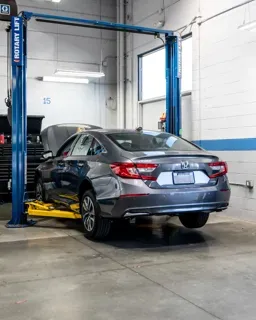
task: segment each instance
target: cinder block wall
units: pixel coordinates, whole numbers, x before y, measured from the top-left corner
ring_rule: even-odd
[[[78,28],[41,23],[33,20],[29,22],[28,45],[28,113],[45,115],[43,127],[53,124],[65,122],[78,122],[95,124],[105,127],[116,127],[116,112],[106,108],[106,100],[110,97],[116,99],[116,32],[104,31],[94,29]],[[64,0],[57,4],[51,2],[31,0],[17,0],[19,11],[30,11],[55,15],[60,15],[88,19],[99,19],[116,22],[116,0],[74,0],[70,1]],[[93,81],[88,85],[78,84],[48,83],[35,80],[39,77],[53,75],[56,69],[99,71],[101,59],[101,49],[103,58],[106,58],[107,67],[103,68],[106,75],[104,79]],[[6,95],[6,48],[7,44],[4,23],[0,23],[0,113],[6,113],[6,108],[4,102]],[[44,98],[51,98],[51,104],[44,104]]]
[[[204,147],[220,155],[223,160],[227,160],[229,165],[229,178],[231,183],[245,185],[246,180],[252,180],[256,183],[256,94],[255,86],[256,82],[256,33],[238,30],[238,26],[244,21],[256,20],[256,2],[249,4],[228,12],[204,23],[200,26],[194,24],[191,29],[193,36],[193,87],[190,118],[192,113],[191,139],[198,142]],[[242,0],[165,0],[165,12],[166,22],[164,28],[174,30],[189,24],[195,16],[202,15],[202,20],[243,2]],[[133,127],[137,125],[138,119],[137,105],[138,89],[138,74],[137,55],[161,45],[160,41],[147,36],[139,35],[129,35],[127,42],[128,63],[127,74],[131,81],[127,85],[127,100],[126,123],[127,127]],[[127,7],[132,19],[132,23],[144,26],[153,27],[156,22],[165,18],[162,9],[162,1],[146,0],[135,0]],[[256,220],[256,191],[250,191],[244,187],[233,185],[231,207],[227,214],[247,220]],[[189,26],[185,32],[191,31]],[[182,118],[186,118],[185,113]],[[187,119],[183,123],[187,123]]]

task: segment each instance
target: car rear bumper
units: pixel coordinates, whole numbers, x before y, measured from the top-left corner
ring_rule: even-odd
[[[105,200],[99,200],[103,216],[115,218],[125,218],[150,215],[177,215],[188,212],[208,212],[221,211],[228,208],[230,196],[230,190],[221,191],[214,187],[207,188],[202,191],[199,189],[190,192],[184,191],[175,192],[171,191],[162,193],[152,194],[142,196],[126,197],[117,199]]]
[[[200,205],[174,206],[159,207],[143,208],[132,208],[127,212],[125,213],[123,217],[126,218],[141,216],[156,215],[179,215],[183,213],[194,212],[208,212],[208,213],[216,211],[222,211],[227,209],[228,205],[228,203],[204,203]]]

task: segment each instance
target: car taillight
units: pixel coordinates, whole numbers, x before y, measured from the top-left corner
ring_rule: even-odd
[[[128,163],[114,163],[110,165],[111,168],[114,173],[118,176],[129,179],[138,179],[155,181],[157,178],[153,176],[149,175],[150,174],[155,170],[158,165],[154,164],[138,163],[130,163],[126,162]]]
[[[227,174],[228,170],[228,166],[226,162],[213,162],[208,164],[211,168],[212,170],[212,174],[208,177],[212,178],[215,178]]]

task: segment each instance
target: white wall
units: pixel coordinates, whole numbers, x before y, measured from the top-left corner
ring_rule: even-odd
[[[200,26],[196,24],[186,30],[184,34],[192,29],[193,37],[193,80],[192,107],[190,111],[191,125],[190,131],[192,140],[204,140],[250,138],[256,137],[256,92],[255,88],[256,78],[256,33],[237,30],[238,26],[242,24],[244,20],[256,20],[256,1],[250,4],[228,12],[204,23]],[[166,20],[165,29],[176,30],[190,23],[195,16],[201,15],[203,20],[213,15],[245,1],[243,0],[165,0],[165,12]],[[127,42],[128,59],[127,76],[130,81],[127,85],[126,118],[126,127],[133,127],[137,125],[138,119],[137,105],[138,89],[137,55],[160,45],[160,40],[154,40],[151,36],[135,35],[129,35]],[[246,179],[253,180],[256,184],[256,151],[221,151],[216,153],[229,163],[229,175],[231,183],[245,184]],[[151,0],[134,0],[128,11],[133,18],[132,23],[153,28],[156,22],[163,19],[164,15],[161,9],[163,2]],[[256,191],[250,191],[244,187],[232,186],[232,196],[231,207],[228,214],[251,220],[256,220]],[[183,126],[187,126],[183,118]],[[183,132],[187,129],[183,128]]]
[[[29,23],[28,48],[28,114],[32,115],[45,115],[43,127],[56,123],[67,122],[80,122],[89,123],[106,127],[116,127],[116,112],[106,108],[105,103],[110,96],[116,100],[116,32],[54,25],[36,22],[32,19]],[[116,22],[116,0],[62,0],[60,4],[36,0],[18,0],[19,11],[30,11],[42,13],[88,19],[99,19],[112,22]],[[105,57],[108,65],[103,69],[106,75],[105,79],[95,81],[88,85],[74,84],[46,83],[36,80],[37,77],[53,75],[56,69],[70,69],[98,71],[100,67],[101,57],[101,49],[104,60]],[[6,108],[3,101],[6,96],[6,35],[3,22],[0,27],[0,113],[6,113]],[[43,102],[46,97],[51,98],[51,104],[46,106]]]

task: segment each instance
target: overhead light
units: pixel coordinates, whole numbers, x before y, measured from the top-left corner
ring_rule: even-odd
[[[105,77],[105,74],[102,72],[93,72],[85,71],[67,70],[56,70],[55,75],[64,76],[81,77],[98,78]]]
[[[60,0],[43,0],[46,2],[59,3],[62,1]]]
[[[245,23],[237,28],[240,30],[245,30],[252,31],[256,31],[256,20],[248,23]]]
[[[47,82],[51,82],[68,83],[73,83],[84,84],[88,84],[89,82],[89,80],[84,78],[80,78],[64,77],[47,76],[43,76],[45,77],[42,77],[42,81]]]

